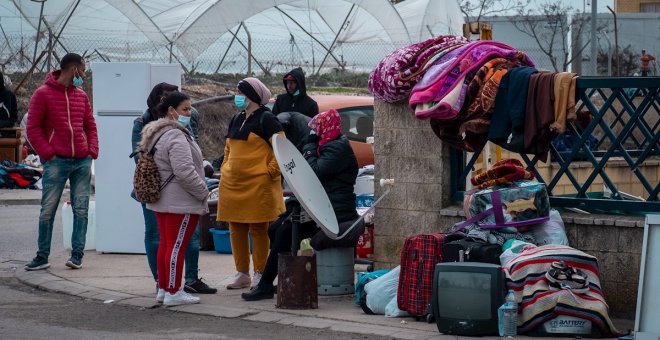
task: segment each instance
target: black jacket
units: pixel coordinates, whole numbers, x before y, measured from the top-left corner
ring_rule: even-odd
[[[354,192],[354,188],[358,171],[358,163],[348,140],[345,136],[341,135],[336,139],[329,142],[320,148],[320,156],[318,156],[317,150],[318,146],[317,142],[311,142],[306,144],[303,148],[303,155],[319,179],[327,194],[337,218],[338,222],[343,222],[353,220],[358,218],[356,210],[356,200]]]
[[[5,89],[0,91],[0,103],[2,103],[6,109],[0,112],[0,127],[11,127],[15,126],[18,118],[18,113],[16,96],[9,89]],[[2,76],[0,73],[0,79]]]
[[[303,152],[303,147],[308,141],[308,137],[310,133],[311,129],[308,125],[308,122],[312,119],[298,112],[282,112],[276,116],[281,123],[287,139],[292,142],[301,153]]]
[[[502,77],[495,100],[495,104],[488,135],[488,139],[496,144],[501,146],[508,150],[516,152],[524,152],[524,125],[526,112],[525,108],[527,97],[529,80],[532,74],[538,71],[532,67],[518,67],[512,69]]]
[[[288,75],[292,75],[296,79],[300,93],[296,96],[287,92],[288,93],[281,94],[277,96],[276,101],[271,111],[276,115],[282,112],[292,111],[301,113],[311,118],[319,113],[318,105],[312,98],[307,95],[306,90],[305,79],[303,71],[301,68],[295,68],[284,76],[285,79]],[[284,78],[283,82],[286,90],[286,81]]]

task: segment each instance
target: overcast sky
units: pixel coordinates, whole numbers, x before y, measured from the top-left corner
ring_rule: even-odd
[[[557,0],[565,5],[569,5],[576,9],[580,11],[584,8],[587,12],[591,12],[591,4],[592,0]],[[609,5],[614,10],[614,0],[597,0],[597,4],[598,12],[608,12],[610,11],[605,7]],[[544,3],[549,0],[532,0],[533,4],[535,2],[540,3]]]

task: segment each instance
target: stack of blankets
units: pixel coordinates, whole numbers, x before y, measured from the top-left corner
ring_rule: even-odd
[[[469,41],[459,36],[447,35],[433,38],[395,51],[381,60],[369,77],[369,89],[376,98],[391,103],[406,99],[411,109],[417,118],[429,121],[434,132],[440,139],[459,149],[471,152],[478,150],[489,140],[513,151],[531,153],[543,159],[547,158],[551,137],[556,133],[565,133],[567,120],[575,119],[575,74],[539,72],[533,67],[534,63],[525,53],[505,44],[494,41]]]

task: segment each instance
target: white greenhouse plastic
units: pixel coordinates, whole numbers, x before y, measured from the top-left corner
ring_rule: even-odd
[[[335,67],[358,67],[373,66],[377,60],[396,48],[440,34],[461,34],[463,19],[456,0],[407,0],[393,6],[389,0],[176,0],[46,0],[43,4],[43,22],[39,25],[41,3],[28,0],[14,0],[0,2],[0,25],[5,36],[0,55],[0,60],[14,59],[5,67],[24,69],[17,61],[24,57],[23,64],[30,64],[34,55],[48,49],[49,38],[54,44],[54,37],[59,36],[59,42],[54,45],[55,54],[63,55],[65,50],[85,53],[88,58],[114,61],[180,62],[184,68],[207,72],[223,71],[238,72],[245,69],[248,43],[251,39],[251,53],[262,69],[279,71],[272,65],[281,65],[284,70],[293,65],[306,67],[308,72],[320,70],[321,64],[328,69]],[[35,50],[35,37],[38,26],[41,31],[39,42]],[[238,41],[232,41],[234,33]]]

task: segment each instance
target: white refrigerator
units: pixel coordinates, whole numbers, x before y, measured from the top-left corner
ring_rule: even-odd
[[[140,204],[130,197],[135,166],[134,161],[128,156],[132,151],[131,139],[134,120],[144,112],[147,107],[146,100],[153,86],[161,82],[166,82],[181,87],[181,69],[179,64],[160,64],[109,62],[107,63],[93,63],[91,67],[93,72],[93,107],[99,135],[99,156],[95,163],[96,209],[96,250],[100,252],[113,253],[145,253],[144,240],[144,220]]]

